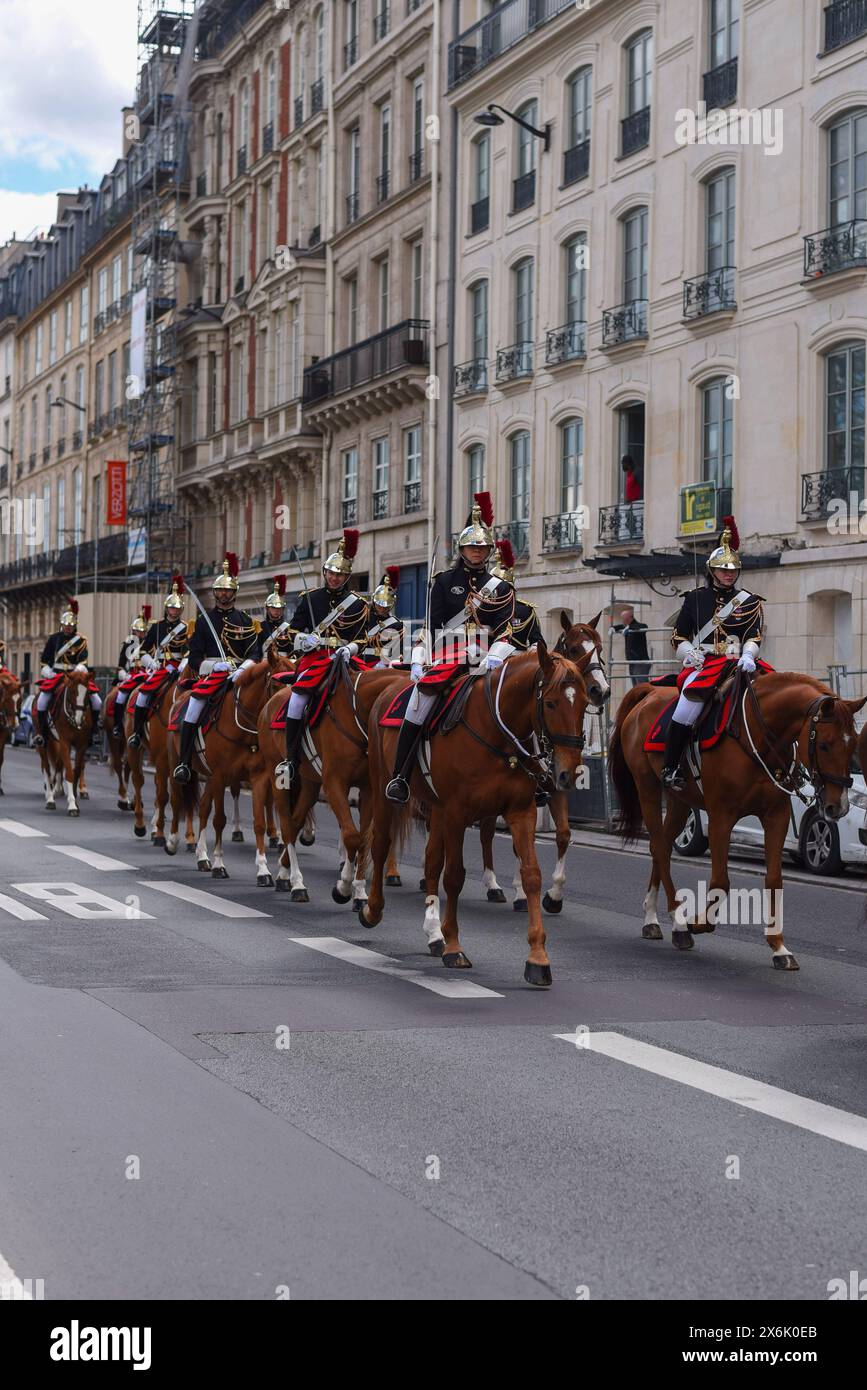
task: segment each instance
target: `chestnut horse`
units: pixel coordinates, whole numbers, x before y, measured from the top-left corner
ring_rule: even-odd
[[[284,846],[280,859],[276,888],[281,891],[290,891],[293,902],[309,902],[295,847],[322,788],[339,825],[344,855],[332,896],[335,902],[361,906],[366,901],[365,856],[362,847],[369,816],[369,774],[367,750],[368,719],[375,700],[385,690],[392,690],[407,682],[407,672],[388,667],[361,671],[346,664],[337,656],[343,667],[329,696],[326,712],[313,730],[304,729],[295,784],[288,792],[273,781]],[[275,766],[286,756],[283,730],[271,728],[271,722],[286,698],[285,689],[280,696],[274,696],[263,710],[259,720],[259,742],[272,777]],[[348,802],[351,788],[359,788],[359,829],[356,825]]]
[[[646,736],[673,693],[671,687],[636,686],[621,701],[609,749],[609,766],[620,804],[620,826],[625,840],[635,840],[643,821],[650,835],[652,870],[644,905],[643,938],[663,939],[656,908],[660,882],[666,893],[669,912],[676,916],[671,941],[680,950],[693,948],[693,933],[714,932],[729,893],[728,857],[731,832],[737,820],[748,815],[759,817],[764,829],[766,873],[761,918],[776,969],[793,971],[800,967],[784,943],[782,915],[782,851],[789,824],[791,798],[808,779],[825,816],[834,821],[847,813],[850,766],[856,740],[853,715],[867,700],[841,700],[822,682],[806,674],[766,673],[733,688],[737,720],[717,744],[702,754],[699,786],[690,772],[684,790],[670,796],[663,820],[661,784],[662,753],[643,751]],[[676,894],[670,866],[673,843],[685,825],[690,808],[706,809],[712,862],[707,908],[690,915],[685,893]]]
[[[418,762],[412,773],[412,795],[430,808],[430,827],[425,856],[426,909],[424,926],[431,954],[442,956],[444,966],[465,969],[472,967],[458,939],[457,902],[464,883],[463,842],[467,827],[488,817],[503,815],[511,832],[527,903],[529,955],[523,977],[531,985],[546,987],[552,982],[541,910],[541,875],[535,849],[536,791],[546,785],[565,791],[574,783],[584,742],[583,725],[588,698],[584,680],[574,663],[540,643],[534,649],[509,657],[500,668],[476,679],[459,723],[448,733],[423,738],[419,754],[430,758],[426,779]],[[363,926],[375,927],[384,915],[383,872],[393,839],[401,842],[409,832],[413,810],[412,799],[402,807],[385,800],[384,789],[391,775],[397,734],[379,723],[392,693],[389,689],[377,698],[369,719],[370,786],[373,798],[372,817],[373,877],[368,905],[359,914]],[[438,887],[441,872],[447,897],[444,921],[440,925]],[[542,754],[532,753],[534,735]]]
[[[57,688],[57,693],[47,713],[56,730],[56,736],[48,726],[48,721],[43,715],[43,726],[46,731],[45,745],[39,748],[45,797],[45,810],[56,810],[56,795],[63,790],[67,797],[67,815],[78,817],[80,813],[77,797],[82,776],[85,756],[91,741],[94,718],[89,696],[90,676],[87,670],[74,669],[64,675]]]
[[[2,770],[6,744],[10,741],[18,721],[20,703],[21,687],[17,678],[10,672],[3,670],[0,674],[0,778],[2,778]],[[0,783],[0,795],[4,794]]]
[[[181,811],[191,812],[199,801],[199,779],[206,777],[206,792],[199,809],[199,836],[197,853],[205,852],[208,816],[212,805],[215,842],[211,871],[213,877],[225,878],[229,876],[223,862],[222,836],[226,821],[224,802],[226,789],[248,781],[253,795],[253,825],[256,842],[257,886],[274,886],[268,866],[265,845],[267,770],[258,741],[257,720],[273,689],[273,675],[293,669],[290,659],[277,653],[272,645],[267,660],[257,662],[242,672],[225,693],[216,718],[204,733],[204,753],[194,752],[191,762],[192,777],[190,783],[182,786],[171,780],[172,825],[164,848],[172,856],[178,849],[178,826]],[[178,756],[176,735],[170,731],[168,738],[168,760],[173,765]],[[173,716],[179,711],[183,695],[174,703]]]
[[[115,702],[120,684],[116,684],[108,693],[104,707],[104,725],[107,739],[109,764],[118,781],[117,800],[117,808],[125,812],[134,808],[129,798],[128,782],[130,778],[130,769],[127,750],[126,738],[115,738],[113,733]],[[132,703],[134,696],[127,702]]]
[[[145,726],[146,735],[144,744],[138,748],[130,746],[128,741],[134,727],[134,696],[129,699],[125,713],[126,755],[133,792],[134,832],[136,837],[143,838],[147,832],[142,794],[145,778],[145,756],[147,752],[154,771],[154,797],[155,807],[151,822],[151,842],[158,847],[165,847],[165,813],[169,798],[169,774],[167,736],[170,711],[177,691],[176,680],[169,680],[153,697],[149,717]],[[196,837],[191,812],[186,816],[185,837],[188,851],[194,850]]]

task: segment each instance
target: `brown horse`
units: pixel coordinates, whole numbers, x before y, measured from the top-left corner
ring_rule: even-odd
[[[108,747],[109,764],[118,781],[117,800],[117,808],[125,812],[134,809],[129,797],[128,783],[130,776],[130,768],[128,759],[126,738],[115,738],[113,733],[115,706],[119,686],[117,683],[108,693],[104,707],[104,723]]]
[[[171,780],[172,825],[164,847],[167,853],[176,854],[178,845],[178,825],[181,812],[191,811],[199,801],[199,780],[206,777],[206,794],[199,809],[199,828],[198,853],[205,850],[208,818],[212,805],[215,842],[211,871],[213,877],[225,878],[229,876],[223,861],[222,836],[226,821],[224,802],[225,790],[245,782],[250,783],[253,799],[253,824],[256,843],[257,886],[274,886],[265,851],[266,799],[268,772],[258,741],[257,720],[272,691],[274,674],[292,669],[290,659],[278,653],[272,645],[267,660],[258,662],[240,673],[236,681],[225,692],[216,717],[205,732],[203,754],[196,750],[191,761],[192,780],[183,787]],[[168,739],[169,762],[174,763],[178,756],[176,735],[170,731]],[[179,699],[173,709],[173,717],[181,705]]]
[[[361,906],[366,901],[365,856],[362,850],[369,814],[367,736],[370,711],[380,693],[406,683],[407,673],[389,667],[360,672],[342,664],[324,715],[313,730],[304,731],[296,781],[290,792],[279,787],[272,771],[285,756],[284,731],[271,729],[271,722],[285,700],[286,692],[272,698],[262,711],[258,728],[260,746],[272,776],[284,844],[276,885],[279,891],[290,891],[294,902],[309,902],[295,847],[322,789],[339,825],[343,850],[338,880],[332,891],[333,901]],[[359,788],[359,828],[355,823],[349,803],[350,789]]]
[[[39,750],[43,776],[46,810],[56,810],[56,797],[62,790],[67,794],[67,815],[76,816],[80,814],[77,797],[82,776],[85,756],[91,741],[94,718],[89,696],[90,675],[87,671],[74,669],[63,676],[43,724],[47,734],[45,744]],[[49,728],[49,721],[53,723],[56,734]]]
[[[0,674],[0,778],[2,778],[2,770],[6,744],[10,741],[19,718],[21,689],[18,679],[10,672],[3,670]],[[0,783],[0,795],[4,794]]]
[[[147,754],[154,771],[154,811],[151,822],[151,842],[158,847],[165,847],[165,814],[169,799],[169,776],[167,734],[170,711],[177,688],[174,681],[168,681],[154,697],[149,718],[145,726],[146,740],[142,747],[131,747],[128,741],[134,727],[134,697],[130,697],[125,714],[126,756],[133,790],[134,834],[141,839],[147,834],[142,794],[145,778],[145,758]],[[188,851],[194,851],[196,839],[192,813],[186,815],[185,836]]]
[[[826,685],[810,676],[794,673],[765,673],[732,693],[738,707],[737,719],[716,745],[702,754],[699,786],[690,772],[683,792],[671,796],[663,820],[661,785],[662,753],[643,751],[646,736],[673,693],[670,688],[642,684],[627,693],[620,705],[610,745],[609,766],[620,804],[620,825],[625,840],[635,839],[644,821],[650,836],[652,870],[644,905],[643,937],[656,940],[663,938],[656,911],[660,882],[666,893],[669,912],[676,916],[671,942],[682,951],[693,947],[693,933],[712,932],[726,911],[729,891],[728,857],[731,832],[738,818],[757,816],[764,827],[766,875],[760,916],[776,968],[791,971],[800,968],[782,938],[782,852],[790,818],[790,798],[809,779],[825,817],[837,820],[847,813],[850,764],[855,748],[854,714],[866,701],[838,699]],[[676,893],[670,867],[673,843],[685,824],[690,808],[706,809],[712,865],[707,901],[692,912],[686,892]]]
[[[528,983],[546,988],[552,982],[541,911],[541,875],[535,850],[536,792],[552,783],[563,792],[574,783],[584,741],[583,724],[588,698],[584,681],[575,664],[540,642],[536,648],[509,658],[500,668],[478,679],[467,700],[461,720],[451,732],[423,739],[420,752],[429,762],[424,775],[419,764],[412,770],[412,795],[430,807],[430,828],[425,857],[426,900],[425,927],[429,949],[451,968],[471,968],[458,936],[457,902],[464,883],[463,842],[467,827],[490,816],[504,815],[521,865],[522,884],[527,903],[529,955],[523,976]],[[399,807],[385,800],[384,791],[391,774],[397,734],[379,724],[389,698],[388,691],[377,699],[369,719],[373,875],[369,901],[359,918],[364,925],[374,927],[383,917],[383,871],[393,839],[402,840],[411,828],[412,800]],[[442,872],[447,899],[445,917],[440,926],[438,884]],[[534,735],[543,753],[532,753]]]

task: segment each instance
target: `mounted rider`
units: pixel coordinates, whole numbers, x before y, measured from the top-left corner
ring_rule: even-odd
[[[364,598],[353,590],[349,584],[353,559],[357,552],[359,533],[356,529],[345,529],[336,549],[322,564],[324,584],[302,596],[291,620],[291,627],[297,633],[293,647],[300,656],[286,715],[286,758],[275,767],[275,775],[283,789],[290,788],[297,774],[298,751],[306,708],[312,694],[319,687],[329,671],[332,656],[339,650],[342,659],[350,660],[357,655],[367,629],[368,605]]]
[[[199,722],[208,704],[229,682],[234,683],[242,672],[254,664],[259,648],[259,625],[245,612],[234,608],[238,586],[238,560],[234,552],[227,552],[221,571],[213,583],[214,607],[208,615],[199,613],[189,643],[188,665],[196,678],[185,711],[180,733],[180,760],[172,775],[177,783],[186,784],[191,780],[191,762]]]
[[[138,616],[132,621],[129,634],[122,644],[119,655],[117,671],[119,686],[115,695],[112,734],[115,739],[122,739],[124,735],[124,710],[130,693],[136,689],[146,677],[147,672],[141,660],[145,636],[147,632],[152,610],[150,605],[143,605]]]
[[[380,582],[371,595],[369,621],[365,644],[362,653],[363,658],[379,667],[383,667],[400,658],[405,625],[395,614],[400,576],[399,566],[388,566]]]
[[[423,646],[414,647],[411,674],[417,689],[411,698],[398,735],[393,776],[385,788],[386,798],[404,804],[410,795],[409,778],[415,753],[426,723],[439,697],[457,675],[466,673],[474,664],[481,671],[497,669],[516,649],[509,639],[515,601],[514,588],[485,568],[496,548],[492,531],[493,509],[489,492],[474,494],[474,505],[467,525],[458,538],[459,559],[451,569],[436,574],[431,587],[430,628],[433,639],[433,662],[425,672]],[[455,639],[463,649],[456,661],[446,648]],[[484,638],[491,641],[485,659],[480,662],[480,642]]]
[[[707,700],[735,657],[738,669],[754,674],[764,629],[762,598],[739,586],[741,564],[738,533],[734,517],[726,515],[718,547],[713,550],[706,563],[707,587],[686,594],[670,641],[683,665],[676,682],[680,695],[667,733],[662,776],[663,786],[672,791],[681,790],[686,782],[679,765],[692,727],[701,717]],[[759,670],[770,670],[766,663],[758,661]]]
[[[86,637],[77,632],[78,603],[73,598],[61,615],[59,630],[49,636],[41,656],[42,667],[41,678],[37,683],[40,693],[31,711],[31,716],[35,731],[34,746],[44,746],[45,740],[41,716],[48,709],[65,674],[76,669],[86,672],[88,660],[88,645]],[[101,712],[102,704],[96,684],[90,680],[89,687],[90,702],[95,717]]]
[[[288,655],[292,648],[293,634],[291,625],[285,618],[285,598],[287,579],[285,573],[275,577],[273,590],[265,599],[265,618],[261,624],[260,645],[260,659],[266,659],[272,645],[278,653]]]
[[[510,642],[517,650],[525,651],[536,644],[543,636],[535,607],[520,599],[515,592],[514,613],[509,638]],[[514,571],[516,563],[512,543],[507,537],[496,541],[496,557],[489,570],[490,574],[515,587]]]
[[[145,735],[150,708],[156,694],[163,686],[167,678],[173,679],[182,668],[187,654],[191,627],[183,619],[185,585],[181,575],[174,575],[171,592],[165,598],[163,618],[151,624],[142,642],[140,660],[147,672],[145,680],[140,684],[133,702],[134,729],[128,741],[130,747],[139,748]]]

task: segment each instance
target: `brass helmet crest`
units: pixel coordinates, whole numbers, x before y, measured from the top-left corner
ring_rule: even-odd
[[[399,566],[389,566],[372,595],[372,602],[377,607],[387,609],[389,613],[393,613],[397,599],[397,590],[399,585],[400,573]]]
[[[706,563],[706,568],[709,574],[715,570],[734,571],[738,573],[741,569],[741,560],[738,552],[739,542],[739,535],[734,516],[724,516],[723,521],[723,530],[720,537],[720,543],[711,553]]]
[[[274,582],[274,590],[265,598],[265,604],[266,610],[274,608],[279,610],[282,615],[285,607],[285,597],[287,578],[284,573],[275,577]]]
[[[490,492],[474,493],[474,505],[467,524],[458,537],[458,549],[468,546],[485,546],[491,551],[494,547],[494,537],[491,529],[494,517]]]
[[[150,605],[143,605],[138,616],[133,621],[130,628],[131,635],[142,636],[147,632],[152,610]]]
[[[352,561],[357,552],[359,537],[359,531],[355,529],[344,529],[342,538],[338,543],[336,551],[327,557],[323,565],[323,572],[328,571],[346,576],[350,576],[352,569]]]
[[[173,575],[172,589],[165,599],[164,608],[172,611],[173,616],[179,617],[184,608],[184,600],[182,596],[185,592],[185,585],[181,574]]]
[[[237,575],[239,570],[237,555],[233,552],[227,552],[223,562],[221,572],[215,579],[212,586],[213,591],[230,591],[234,594],[238,589]]]
[[[78,602],[74,599],[70,600],[66,609],[61,613],[60,620],[61,628],[69,627],[74,632],[77,628]]]

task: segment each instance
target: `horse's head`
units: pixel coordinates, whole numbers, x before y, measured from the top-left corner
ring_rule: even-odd
[[[77,667],[65,674],[64,709],[70,721],[79,729],[83,726],[85,711],[89,707],[88,696],[90,681],[90,675],[86,667]]]
[[[537,686],[536,713],[536,733],[542,743],[550,746],[553,777],[557,790],[567,790],[574,787],[576,773],[582,762],[584,716],[589,702],[585,681],[576,663],[559,653],[550,653],[545,643],[541,641],[537,646],[540,674]]]
[[[576,665],[584,678],[590,702],[598,706],[604,705],[610,697],[611,691],[606,675],[602,658],[602,638],[597,629],[602,610],[588,623],[571,623],[567,613],[562,609],[560,617],[562,631],[555,648],[556,652],[561,654]]]
[[[289,653],[284,653],[277,650],[276,644],[272,643],[268,649],[267,660],[270,675],[274,675],[296,669],[296,662]]]
[[[825,817],[831,821],[842,819],[849,810],[848,786],[851,782],[851,763],[856,749],[867,751],[864,730],[859,743],[855,730],[854,716],[867,702],[867,695],[859,700],[841,699],[830,693],[812,704],[800,738],[800,753],[810,773],[810,779]]]

